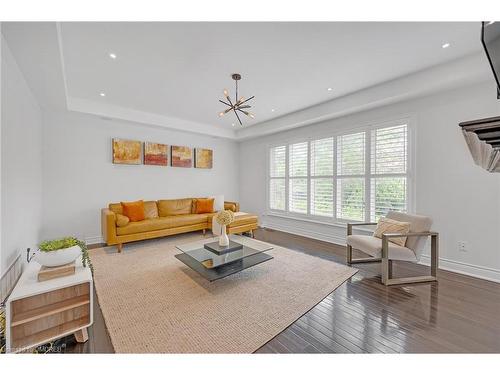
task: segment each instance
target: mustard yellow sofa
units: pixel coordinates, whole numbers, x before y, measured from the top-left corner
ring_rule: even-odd
[[[150,201],[144,201],[145,215],[145,220],[134,222],[130,222],[123,226],[117,225],[116,214],[123,214],[121,203],[110,203],[108,207],[101,210],[102,236],[107,245],[116,245],[120,253],[124,243],[195,231],[205,231],[212,228],[212,218],[216,213],[197,214],[193,213],[193,198]],[[253,230],[258,228],[258,216],[250,214],[236,215],[234,221],[226,229],[228,234],[248,232],[253,234]],[[239,203],[226,201],[224,205],[224,209],[239,213]]]

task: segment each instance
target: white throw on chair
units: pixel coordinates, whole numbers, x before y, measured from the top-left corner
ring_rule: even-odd
[[[386,218],[402,222],[410,223],[410,228],[409,233],[386,233],[382,234],[382,239],[368,235],[352,235],[352,229],[354,226],[377,225],[377,223],[351,223],[347,224],[347,264],[371,262],[382,262],[382,283],[386,285],[390,285],[421,282],[437,281],[438,255],[438,233],[430,231],[432,220],[428,217],[403,213],[401,212],[389,211]],[[427,237],[431,237],[431,276],[420,276],[401,278],[392,278],[392,260],[418,262],[423,252]],[[356,249],[371,256],[367,258],[356,259],[352,259],[352,249]],[[405,246],[401,246],[389,241],[390,238],[396,238],[399,237],[407,237]]]

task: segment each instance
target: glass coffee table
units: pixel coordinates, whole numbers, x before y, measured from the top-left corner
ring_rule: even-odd
[[[274,258],[265,252],[274,248],[268,244],[254,239],[239,235],[230,235],[229,237],[231,242],[242,245],[242,248],[229,251],[224,253],[206,249],[205,244],[217,242],[218,238],[216,237],[176,246],[182,253],[174,256],[179,260],[208,280],[211,281],[217,280],[272,259]]]

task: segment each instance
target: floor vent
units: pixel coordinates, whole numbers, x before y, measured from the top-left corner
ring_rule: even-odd
[[[500,172],[500,115],[499,117],[495,117],[463,122],[459,124],[461,128],[467,144],[475,164],[490,172]]]

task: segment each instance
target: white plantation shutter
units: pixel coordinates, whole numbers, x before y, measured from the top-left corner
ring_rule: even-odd
[[[289,183],[289,211],[292,212],[307,214],[308,207],[308,193],[307,189],[308,165],[308,141],[289,145],[289,174],[290,178]]]
[[[269,197],[269,208],[275,210],[285,210],[286,198],[286,182],[285,178],[286,174],[286,145],[270,148],[270,163],[269,168],[270,174]]]
[[[289,146],[289,173],[290,177],[307,177],[308,173],[308,142],[299,143],[293,144]]]
[[[343,135],[337,138],[337,175],[364,175],[365,171],[365,132],[359,132],[359,133]]]
[[[270,153],[270,177],[278,177],[285,178],[286,158],[286,146],[282,145],[284,146],[279,146],[271,148]]]
[[[377,221],[381,217],[386,215],[389,210],[400,211],[407,212],[407,157],[408,159],[407,124],[400,125],[373,130],[371,136],[371,184],[370,199],[371,203],[370,216],[371,220]]]
[[[365,136],[366,132],[359,132],[357,133],[344,135],[337,137],[337,218],[345,220],[363,221],[365,215]]]
[[[372,131],[371,144],[372,144],[371,161],[372,174],[406,173],[407,167],[407,125],[401,125],[392,127],[377,129]]]
[[[334,185],[333,175],[334,167],[334,138],[328,138],[317,140],[311,142],[311,173],[310,188],[310,214],[315,215],[333,217],[334,211],[334,201],[333,197]]]
[[[273,147],[270,150],[269,179],[269,207],[273,210],[279,210],[292,215],[312,215],[323,221],[362,221],[366,219],[376,221],[390,210],[409,211],[408,195],[410,176],[408,157],[408,125],[401,124],[374,128],[363,131]]]

